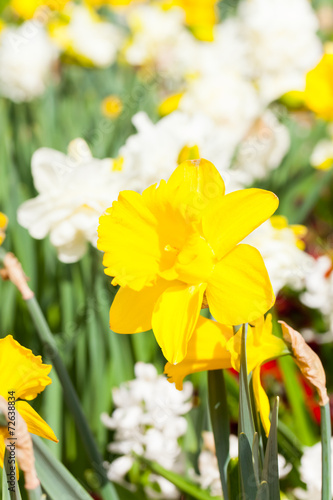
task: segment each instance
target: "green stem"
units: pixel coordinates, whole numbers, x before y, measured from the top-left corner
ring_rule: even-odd
[[[42,500],[43,494],[40,486],[39,486],[33,490],[27,490],[29,500]]]
[[[103,464],[103,459],[98,449],[94,438],[85,416],[83,412],[81,404],[75,389],[69,376],[66,368],[59,354],[56,343],[38,303],[35,297],[26,301],[27,306],[34,323],[47,356],[51,361],[56,371],[62,386],[65,400],[73,416],[83,443],[84,443],[87,453],[94,468],[100,479],[102,489],[108,482],[110,486],[108,490],[112,491],[112,495],[104,497],[117,500],[118,496],[113,486],[109,482]]]
[[[226,387],[223,370],[213,370],[208,372],[209,407],[212,426],[213,430],[216,452],[221,480],[224,500],[229,500],[227,473],[228,464],[230,459],[229,450],[230,427],[227,404],[227,396]]]
[[[325,406],[321,406],[321,431],[322,453],[322,500],[331,500],[332,497],[331,488],[331,425],[330,406],[329,401]]]

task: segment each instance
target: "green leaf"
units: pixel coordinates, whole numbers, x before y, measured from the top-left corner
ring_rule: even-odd
[[[240,489],[239,468],[239,464],[238,457],[234,458],[231,458],[228,465],[228,482],[229,494],[229,498],[234,499],[239,499],[241,498],[240,493]]]
[[[19,488],[17,481],[16,467],[15,460],[13,465],[9,463],[9,458],[10,458],[8,449],[6,447],[4,458],[4,465],[2,483],[2,495],[3,500],[22,500]],[[8,481],[14,481],[14,485],[13,485]],[[14,466],[14,472],[10,469]],[[14,488],[14,490],[10,489],[8,488]],[[15,478],[12,480],[11,477]]]
[[[218,497],[213,497],[207,492],[202,489],[196,485],[185,479],[181,476],[173,472],[167,470],[155,462],[150,461],[142,457],[137,455],[137,459],[144,463],[148,466],[151,471],[163,477],[172,483],[181,491],[191,496],[196,499],[201,500],[210,500],[220,498]]]
[[[224,500],[228,500],[229,498],[228,494],[227,471],[228,463],[230,459],[229,452],[230,425],[228,415],[227,400],[226,387],[223,370],[213,370],[208,372],[209,406],[211,420],[214,437],[216,452],[221,480]]]
[[[257,432],[254,434],[254,438],[252,448],[252,458],[255,477],[257,485],[259,488],[260,480],[260,472],[259,451],[259,436]]]
[[[265,481],[263,481],[260,485],[258,489],[258,492],[255,500],[270,500],[269,492],[269,488],[267,482]]]
[[[331,491],[332,478],[331,477],[331,426],[330,405],[329,401],[325,406],[321,406],[321,431],[322,453],[322,500],[331,500],[332,496]]]
[[[51,500],[58,500],[62,498],[72,498],[76,500],[91,500],[91,497],[65,467],[55,458],[41,439],[36,436],[32,436],[36,463],[37,474],[43,487],[49,496]]]
[[[264,482],[265,480],[268,484],[269,490],[269,500],[280,500],[279,472],[278,467],[278,457],[277,434],[278,414],[279,398],[277,397],[273,408],[271,422],[271,426],[266,448],[263,471],[262,476]]]
[[[245,434],[247,438],[249,443],[253,443],[254,435],[254,426],[252,414],[251,400],[250,396],[248,380],[247,369],[246,346],[248,324],[242,326],[241,353],[241,359],[239,381],[239,422],[240,432]]]
[[[243,497],[249,500],[255,500],[257,493],[257,486],[255,474],[253,464],[251,447],[247,437],[245,433],[240,433],[238,445],[239,445],[239,461],[241,477],[241,482]]]

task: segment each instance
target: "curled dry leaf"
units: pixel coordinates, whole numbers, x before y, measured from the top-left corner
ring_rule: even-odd
[[[296,362],[302,373],[307,380],[317,391],[319,398],[319,404],[324,407],[329,401],[326,386],[326,377],[324,369],[320,359],[318,356],[305,341],[301,334],[282,321],[279,321],[282,327],[283,336],[284,340],[291,349],[293,357],[294,357]]]
[[[16,410],[15,429],[15,448],[16,456],[20,469],[24,472],[25,484],[25,488],[28,490],[35,490],[40,484],[35,467],[35,460],[33,450],[33,445],[32,440],[27,428],[27,424],[18,412]],[[8,402],[0,395],[0,410],[8,421]],[[6,446],[8,447],[10,442],[10,438],[6,438]]]
[[[2,279],[6,280],[10,280],[18,289],[22,295],[24,300],[28,300],[32,298],[34,294],[27,284],[27,278],[18,259],[11,253],[7,253],[4,259],[4,268],[0,272]]]

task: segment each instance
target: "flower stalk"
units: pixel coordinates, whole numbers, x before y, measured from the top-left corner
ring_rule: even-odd
[[[330,405],[328,401],[326,404],[320,407],[321,411],[321,431],[322,453],[322,500],[331,500],[332,496],[331,475],[331,424]]]

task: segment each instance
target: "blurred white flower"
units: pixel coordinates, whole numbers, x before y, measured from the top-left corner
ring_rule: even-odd
[[[333,139],[323,139],[317,143],[314,149],[310,158],[310,162],[313,167],[323,170],[333,167]]]
[[[58,57],[58,51],[47,34],[43,26],[36,21],[28,21],[17,27],[5,27],[0,34],[0,94],[16,102],[29,101],[43,94],[50,77],[52,68]]]
[[[286,218],[282,216],[273,216],[250,234],[243,242],[258,248],[263,258],[275,293],[277,294],[283,287],[287,285],[294,290],[300,290],[304,287],[306,277],[313,264],[313,258],[303,250],[301,238],[307,230],[304,226],[288,226],[288,222]]]
[[[311,447],[305,447],[303,455],[301,459],[300,472],[301,480],[307,485],[307,491],[299,488],[293,492],[298,500],[321,500],[321,473],[322,469],[321,448],[321,442],[320,442]],[[333,437],[331,440],[331,447],[333,451]],[[333,477],[333,459],[332,461],[332,479]],[[332,454],[332,460],[333,458],[333,452]],[[333,487],[333,480],[332,485]]]
[[[100,216],[112,203],[117,197],[121,189],[125,187],[122,172],[112,172],[112,159],[99,160],[94,159],[86,142],[82,139],[76,139],[70,143],[68,150],[68,156],[55,150],[47,148],[42,148],[36,151],[32,158],[32,174],[35,187],[39,193],[37,197],[25,202],[19,207],[17,217],[20,224],[29,230],[30,235],[37,239],[44,239],[49,233],[51,243],[57,248],[58,256],[61,261],[68,263],[78,261],[86,251],[87,241],[96,246],[98,221]]]
[[[312,265],[305,277],[305,292],[301,294],[300,299],[306,306],[314,309],[318,309],[327,319],[327,320],[331,334],[333,334],[333,310],[332,306],[333,302],[333,268],[332,259],[327,255],[323,255],[314,260]]]
[[[270,171],[277,168],[288,151],[290,146],[290,137],[288,129],[282,124],[278,120],[272,111],[266,110],[264,114],[254,123],[247,136],[240,145],[233,168],[244,186],[250,186],[254,180],[265,178]]]
[[[177,391],[173,385],[169,384],[165,376],[157,374],[156,368],[152,365],[140,362],[135,365],[135,379],[123,384],[118,388],[113,390],[113,398],[116,408],[111,416],[102,413],[101,419],[105,426],[115,431],[114,440],[109,446],[109,450],[114,453],[132,458],[132,452],[139,454],[150,460],[155,461],[167,469],[180,473],[184,472],[184,461],[178,439],[186,433],[187,423],[183,415],[189,412],[192,406],[190,399],[192,395],[193,389],[191,382],[184,383],[184,391]],[[130,461],[118,463],[118,459],[110,464],[109,477],[119,481],[125,481],[124,477],[132,465]],[[162,490],[160,498],[178,498],[179,494],[175,497],[176,488],[152,475],[150,482],[157,482]],[[155,498],[156,491],[152,492],[149,487],[146,492],[149,497]],[[120,479],[120,473],[123,469],[124,473]]]
[[[239,17],[243,24],[243,35],[247,41],[254,71],[253,77],[258,82],[260,93],[264,102],[268,103],[278,98],[283,94],[292,90],[303,90],[305,83],[305,74],[314,67],[321,57],[322,47],[316,33],[319,27],[317,18],[308,0],[254,0],[246,0],[240,3],[239,12]]]
[[[131,9],[128,19],[129,26],[131,30],[131,36],[127,45],[124,50],[125,58],[129,64],[136,66],[146,66],[156,71],[163,77],[174,80],[183,79],[186,74],[191,70],[195,56],[198,42],[184,26],[184,13],[181,9],[175,8],[168,10],[164,10],[156,5],[140,5]]]
[[[51,35],[61,50],[63,50],[83,64],[91,64],[98,67],[108,67],[115,61],[119,49],[123,41],[123,36],[121,30],[116,26],[109,22],[101,20],[94,10],[88,8],[82,5],[76,5],[69,3],[66,7],[63,14],[68,18],[68,23],[58,22],[51,23],[50,30]]]
[[[226,182],[227,188],[231,189],[237,181],[237,172],[232,172],[229,168],[236,144],[236,139],[230,130],[220,130],[209,117],[202,114],[190,115],[179,111],[175,111],[154,124],[144,112],[140,112],[133,117],[132,121],[138,132],[129,137],[124,145],[119,151],[120,158],[122,159],[124,172],[129,176],[135,189],[140,192],[153,183],[159,182],[161,178],[167,180],[177,166],[183,148],[197,146],[199,157],[205,158],[213,162],[220,172]]]

